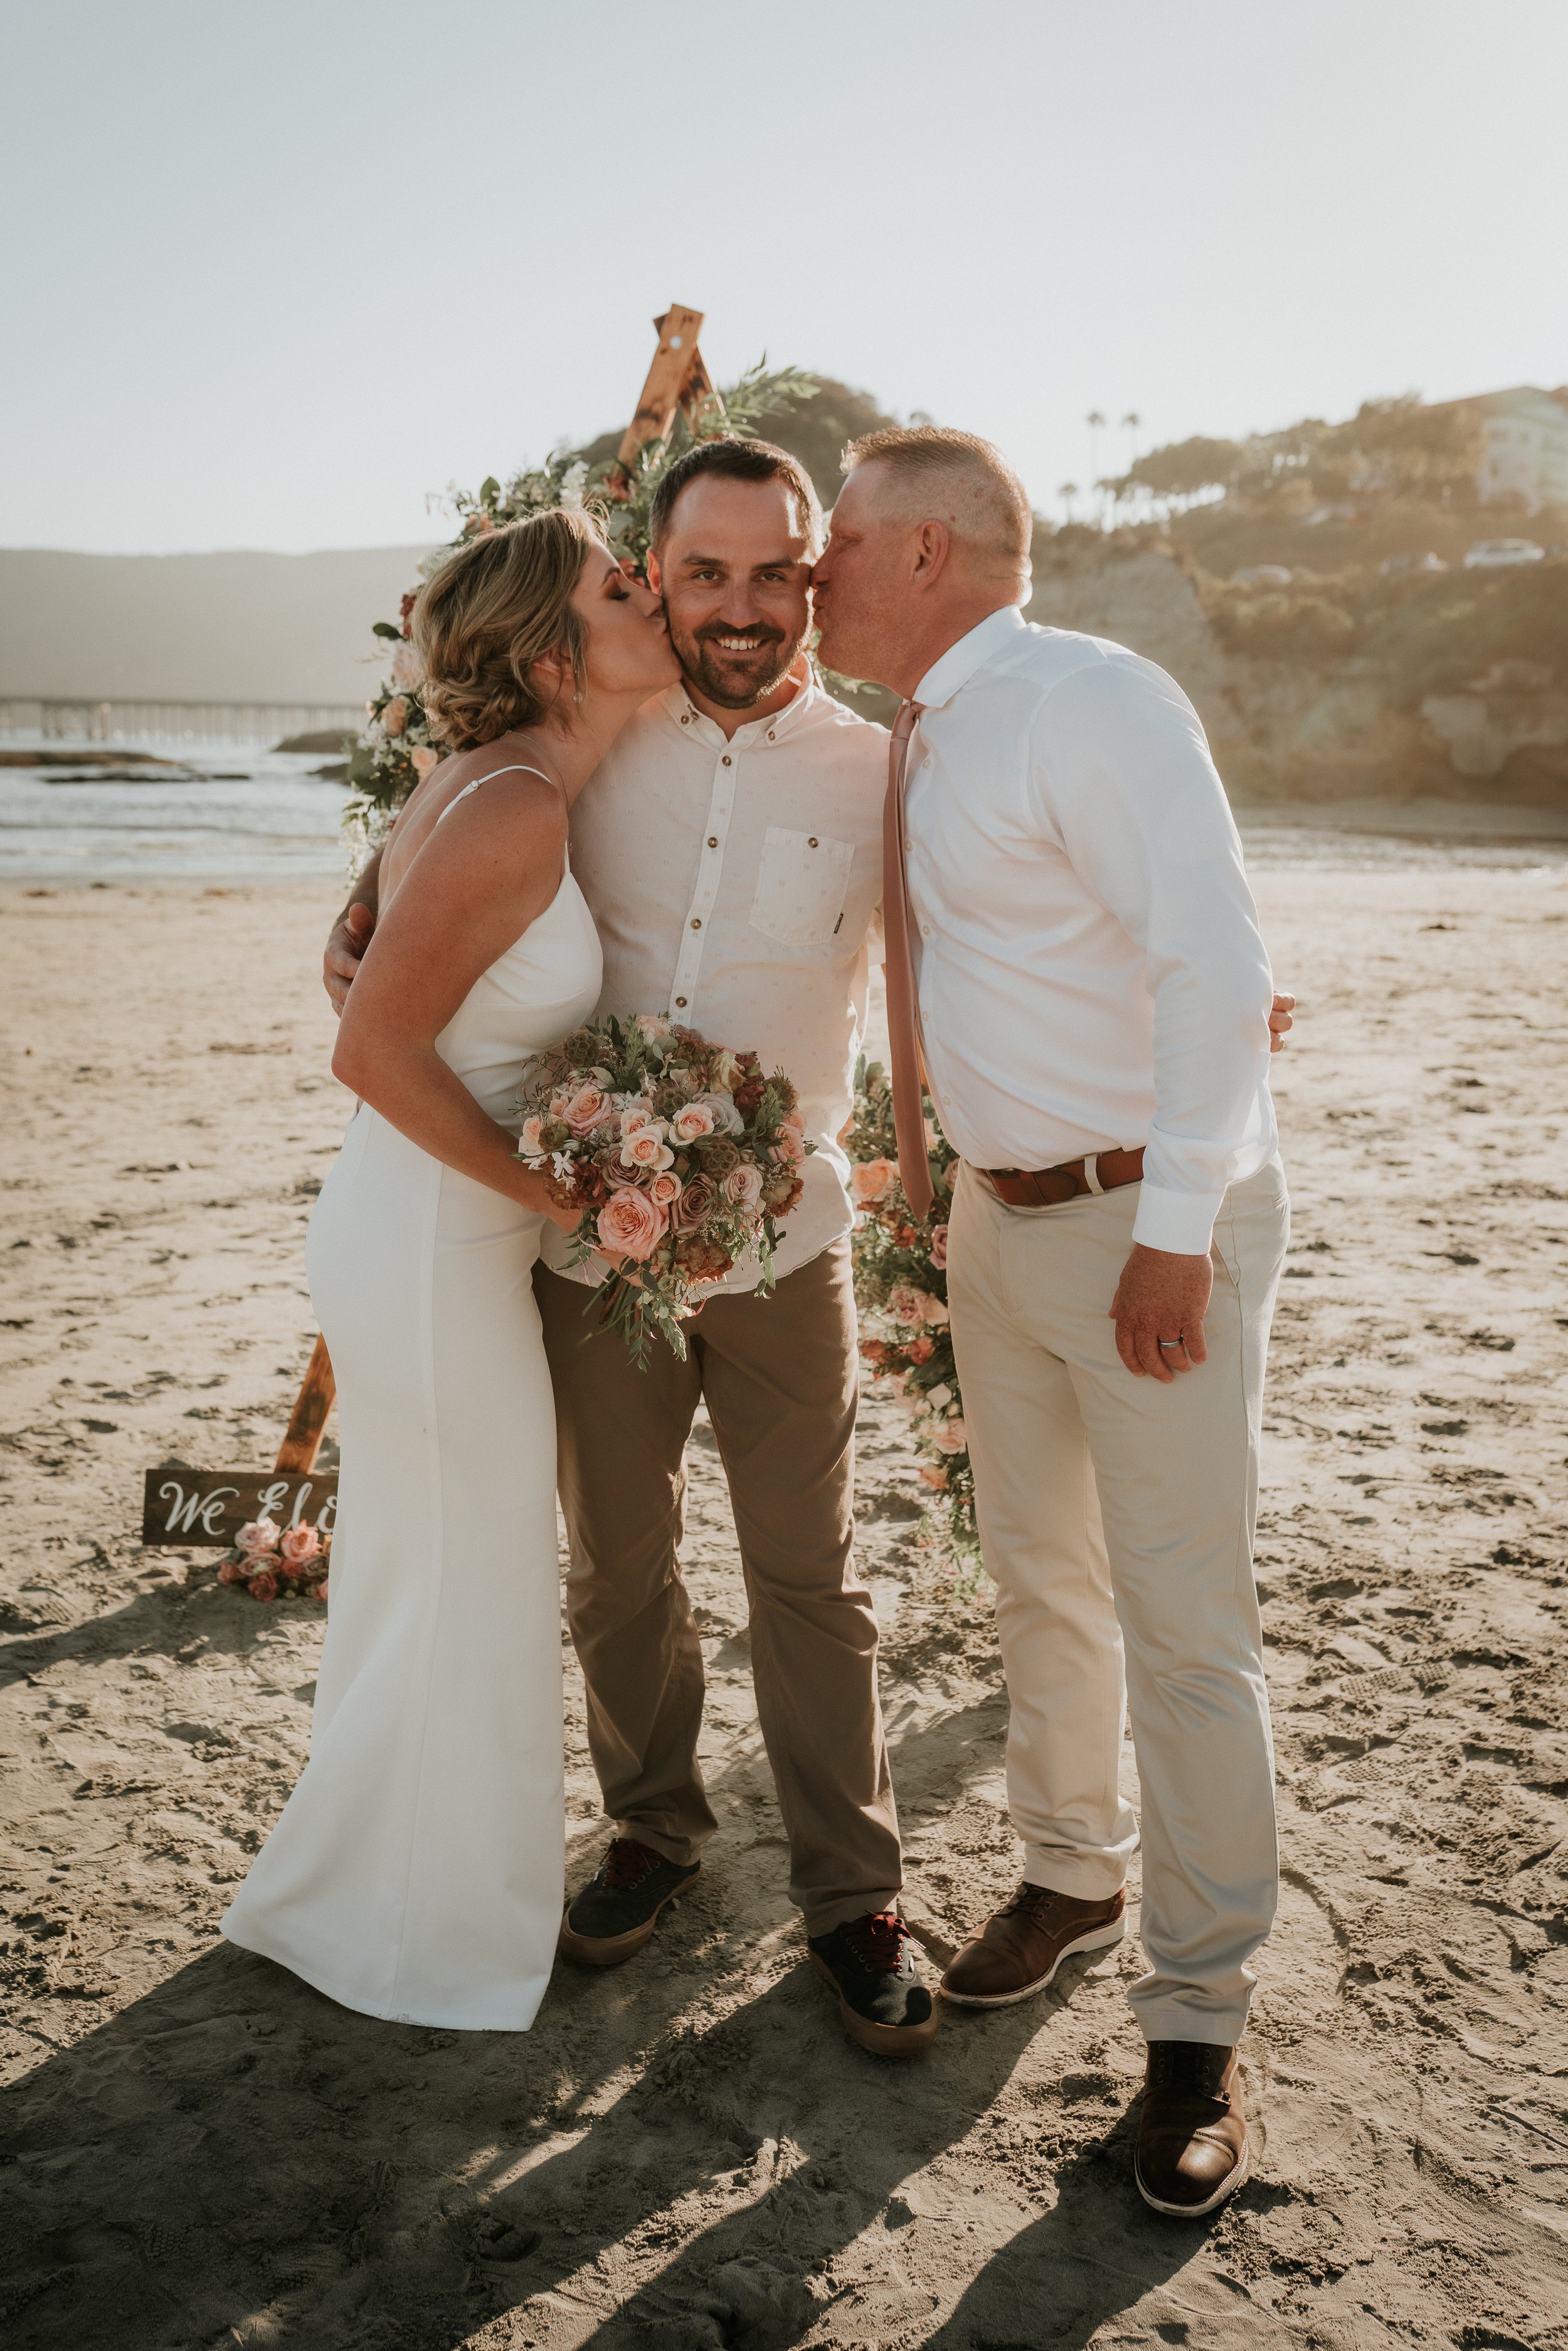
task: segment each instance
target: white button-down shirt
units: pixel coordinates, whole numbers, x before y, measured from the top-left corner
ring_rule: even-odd
[[[869,938],[881,900],[881,822],[889,755],[886,731],[858,717],[811,682],[779,714],[742,726],[730,739],[675,685],[648,703],[621,735],[571,811],[571,864],[601,934],[605,972],[599,1014],[664,1013],[717,1042],[758,1053],[765,1071],[782,1069],[797,1086],[807,1134],[817,1147],[803,1166],[804,1194],[780,1227],[775,1270],[780,1277],[816,1256],[852,1223],[846,1157],[837,1137],[852,1111],[853,1071],[865,1027]],[[754,1255],[733,1269],[725,1289],[753,1289],[759,1274]],[[571,1243],[547,1224],[546,1259],[562,1270]],[[602,1261],[590,1260],[580,1278],[601,1278]]]
[[[913,697],[924,707],[911,746],[906,796],[909,884],[923,1045],[933,1093],[952,1145],[977,1166],[1040,1169],[1113,1147],[1146,1149],[1134,1239],[1166,1251],[1205,1253],[1226,1188],[1267,1164],[1278,1145],[1268,1071],[1271,976],[1233,820],[1197,713],[1172,680],[1151,663],[1108,641],[1029,624],[1011,607],[993,613],[933,665]]]

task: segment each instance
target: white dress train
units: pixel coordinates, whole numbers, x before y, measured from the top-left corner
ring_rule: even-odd
[[[530,1280],[543,1220],[432,1158],[362,1104],[313,1211],[307,1252],[311,1294],[338,1376],[341,1468],[328,1628],[317,1687],[309,1762],[222,1925],[231,1941],[277,1960],[348,2008],[395,2021],[471,2029],[527,2030],[550,1977],[563,1900],[564,1815],[553,1400]],[[492,1117],[507,1119],[528,1061],[591,1015],[601,986],[599,937],[570,872],[550,907],[477,982],[435,1048]]]

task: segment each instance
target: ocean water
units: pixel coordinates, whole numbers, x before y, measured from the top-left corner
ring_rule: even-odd
[[[310,771],[325,764],[321,754],[290,755],[222,743],[182,746],[176,756],[193,773],[107,778],[83,768],[0,767],[0,881],[65,883],[193,880],[233,883],[344,878],[347,867],[340,835],[345,789]],[[1385,807],[1364,802],[1304,809],[1238,811],[1249,865],[1352,870],[1476,866],[1533,869],[1568,865],[1568,816],[1551,810],[1432,801]]]
[[[345,793],[342,784],[310,773],[324,764],[323,754],[289,755],[227,743],[182,744],[176,756],[191,775],[157,774],[105,779],[89,768],[0,767],[0,881],[81,883],[147,880],[274,882],[308,878],[341,880],[347,870],[339,835]]]

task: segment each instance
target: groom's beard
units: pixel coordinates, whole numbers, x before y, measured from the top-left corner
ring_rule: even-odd
[[[803,640],[790,642],[781,631],[761,623],[739,629],[721,623],[706,624],[694,635],[678,634],[672,621],[671,642],[683,674],[697,690],[724,709],[747,708],[770,694],[789,672]],[[746,650],[737,649],[736,640],[743,641]]]

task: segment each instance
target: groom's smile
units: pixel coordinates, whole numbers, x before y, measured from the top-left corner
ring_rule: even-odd
[[[787,684],[810,625],[809,526],[784,482],[743,480],[714,475],[697,476],[680,492],[652,554],[649,578],[664,595],[673,647],[693,696],[723,711],[752,711]]]

